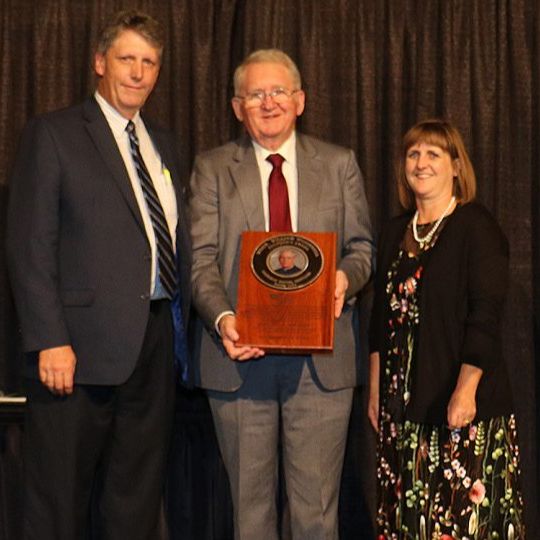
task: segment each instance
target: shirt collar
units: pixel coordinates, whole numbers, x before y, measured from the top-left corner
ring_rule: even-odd
[[[107,120],[115,137],[118,138],[124,134],[129,120],[122,116],[96,89],[94,96],[96,100]],[[137,129],[142,122],[139,110],[137,112],[132,119],[131,118]]]
[[[271,151],[263,147],[253,140],[252,142],[255,152],[261,159],[261,161],[265,161],[268,156],[274,154],[279,154],[283,157],[285,161],[294,166],[296,165],[296,134],[294,130],[288,139],[275,151]]]

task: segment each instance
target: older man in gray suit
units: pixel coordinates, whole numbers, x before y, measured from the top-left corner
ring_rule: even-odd
[[[197,157],[192,177],[193,300],[204,325],[198,358],[199,384],[207,390],[220,446],[230,480],[234,509],[236,539],[271,540],[278,539],[276,501],[278,442],[281,436],[285,479],[291,518],[291,531],[294,539],[333,539],[338,537],[337,516],[339,487],[349,417],[356,378],[354,329],[352,319],[355,296],[370,278],[373,250],[372,235],[362,177],[353,152],[295,132],[295,122],[304,110],[305,99],[297,66],[280,50],[259,50],[248,56],[235,72],[233,107],[236,116],[244,125],[248,135]],[[335,340],[332,355],[269,355],[257,347],[240,346],[234,311],[237,297],[241,232],[248,230],[275,230],[275,219],[280,219],[276,230],[332,232],[337,233],[337,264],[335,296]],[[282,184],[277,197],[272,182],[278,168]]]

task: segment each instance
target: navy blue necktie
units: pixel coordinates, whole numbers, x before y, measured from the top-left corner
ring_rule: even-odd
[[[159,272],[159,279],[167,295],[172,299],[177,288],[177,280],[173,246],[171,237],[163,209],[149,173],[141,154],[134,123],[130,120],[126,128],[129,138],[131,154],[140,182],[151,220],[155,235],[157,250],[157,256]]]
[[[161,283],[171,300],[171,308],[174,338],[174,359],[181,378],[184,383],[189,382],[189,354],[186,334],[183,321],[180,291],[177,285],[177,276],[174,252],[172,246],[172,239],[165,218],[164,212],[140,151],[138,138],[135,131],[135,124],[130,120],[126,129],[129,137],[131,153],[140,181],[155,233],[158,256],[159,277]]]

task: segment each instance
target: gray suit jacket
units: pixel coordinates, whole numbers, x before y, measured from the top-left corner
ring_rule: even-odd
[[[249,138],[245,137],[197,157],[192,175],[192,233],[193,251],[192,292],[194,304],[204,325],[196,356],[196,383],[205,388],[224,391],[233,391],[239,388],[253,362],[235,362],[228,358],[214,329],[215,320],[221,312],[235,308],[237,294],[241,232],[248,230],[265,230],[260,177],[253,147]],[[341,316],[336,322],[333,354],[314,355],[313,359],[318,378],[325,388],[334,389],[354,386],[356,382],[355,347],[352,318],[355,295],[370,278],[373,252],[372,233],[362,176],[352,151],[297,133],[298,201],[298,231],[337,232],[337,267],[344,271],[349,279],[348,300]]]

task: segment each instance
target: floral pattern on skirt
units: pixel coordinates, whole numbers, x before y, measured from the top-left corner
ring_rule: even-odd
[[[523,503],[519,486],[519,452],[515,419],[513,415],[474,422],[466,428],[451,430],[446,426],[422,424],[405,420],[405,411],[410,398],[410,376],[413,359],[415,335],[419,320],[418,293],[422,276],[421,256],[412,258],[400,250],[399,256],[389,270],[386,290],[392,315],[389,321],[390,345],[386,363],[382,367],[377,469],[378,485],[378,501],[377,518],[378,540],[496,540],[522,540],[526,537],[523,522]]]

